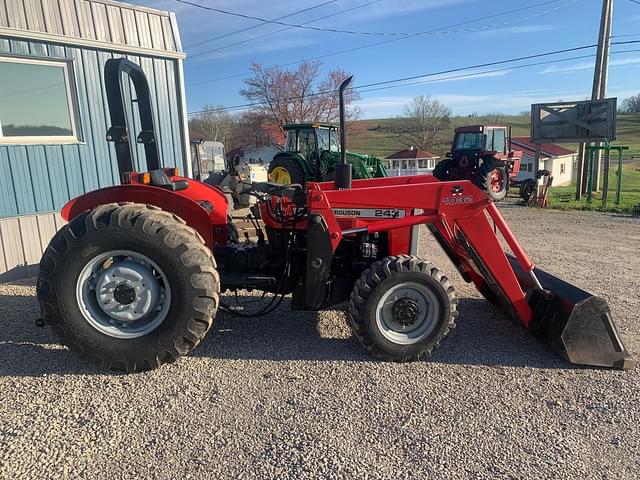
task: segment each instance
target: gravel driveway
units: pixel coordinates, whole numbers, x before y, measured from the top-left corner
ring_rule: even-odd
[[[640,470],[640,371],[622,372],[572,367],[485,301],[460,278],[431,238],[424,234],[421,252],[449,273],[460,298],[458,326],[429,361],[403,365],[374,362],[351,336],[342,311],[288,314],[285,309],[256,320],[235,320],[220,314],[208,337],[192,356],[153,372],[126,376],[97,371],[54,343],[50,330],[33,326],[39,312],[32,281],[0,286],[0,478],[202,478],[213,479],[240,478],[517,478],[638,479]],[[607,299],[629,352],[640,357],[640,220],[607,215],[534,210],[505,206],[504,210],[510,225],[537,265]]]

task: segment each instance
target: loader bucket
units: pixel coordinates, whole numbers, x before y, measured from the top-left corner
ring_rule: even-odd
[[[608,304],[603,298],[595,296],[540,269],[533,269],[544,290],[534,288],[530,274],[525,273],[516,259],[509,256],[510,263],[523,289],[530,294],[529,301],[534,315],[529,328],[573,364],[606,367],[627,370],[633,369],[636,363],[625,348],[612,318]]]

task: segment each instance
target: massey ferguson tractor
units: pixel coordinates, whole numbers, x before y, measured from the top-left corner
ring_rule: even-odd
[[[456,323],[458,312],[453,283],[427,258],[417,257],[418,227],[425,224],[466,281],[537,336],[546,340],[572,363],[626,369],[635,366],[617,332],[606,301],[534,267],[489,195],[468,179],[439,179],[430,175],[354,180],[343,147],[333,181],[285,185],[269,182],[255,183],[245,190],[256,197],[264,227],[257,226],[257,240],[241,239],[227,213],[227,198],[218,188],[179,175],[175,168],[162,168],[167,159],[159,158],[147,80],[139,66],[123,59],[110,59],[105,66],[105,81],[112,125],[106,139],[114,143],[122,184],[89,192],[70,201],[61,212],[68,223],[52,240],[41,260],[37,291],[44,319],[64,345],[102,367],[130,372],[152,369],[190,353],[205,337],[219,311],[238,316],[260,316],[276,310],[288,294],[292,311],[319,311],[348,301],[347,315],[355,337],[379,359],[406,362],[429,356]],[[142,129],[136,140],[144,145],[149,172],[134,172],[123,90],[128,74],[136,90]],[[266,298],[259,311],[228,306],[221,294],[243,289],[265,292]],[[514,256],[506,254],[497,235],[501,235]],[[341,85],[340,96],[348,84],[350,78]]]
[[[279,184],[298,184],[304,186],[307,181],[322,181],[335,180],[335,166],[341,162],[341,152],[345,147],[341,145],[340,135],[336,126],[329,124],[288,124],[283,127],[286,133],[285,150],[275,156],[269,166],[269,176],[272,181]],[[382,161],[372,156],[346,152],[346,162],[352,166],[352,179],[364,179],[386,177],[387,173]]]
[[[469,180],[485,191],[492,200],[499,201],[505,198],[511,181],[519,174],[522,152],[511,150],[511,141],[510,129],[505,126],[474,125],[455,128],[451,151],[445,159],[438,163],[433,171],[433,175],[440,180]]]

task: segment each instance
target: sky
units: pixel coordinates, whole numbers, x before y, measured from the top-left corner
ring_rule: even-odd
[[[354,86],[363,85],[597,43],[602,0],[558,0],[517,12],[482,20],[477,19],[543,3],[543,0],[360,0],[190,0],[195,3],[271,20],[305,9],[310,10],[279,21],[329,29],[385,34],[366,35],[315,31],[270,24],[204,10],[172,0],[133,0],[132,2],[176,13],[186,59],[184,64],[188,111],[195,112],[207,105],[232,106],[248,103],[239,93],[252,61],[266,66],[290,64],[308,58],[322,56],[322,73],[340,68],[354,75]],[[363,110],[363,118],[381,118],[402,115],[405,107],[415,97],[421,95],[433,97],[448,106],[454,115],[481,114],[493,112],[516,113],[530,110],[530,103],[581,100],[590,97],[594,58],[585,58],[523,68],[513,68],[526,63],[552,61],[595,53],[595,48],[508,64],[413,80],[422,83],[378,90],[363,88],[357,105]],[[608,96],[622,99],[640,93],[640,5],[630,0],[615,0],[613,26],[613,41],[639,41],[635,44],[612,46],[612,52],[636,51],[611,55]],[[358,47],[366,47],[346,53],[335,53]],[[436,32],[422,35],[405,35],[419,32]]]

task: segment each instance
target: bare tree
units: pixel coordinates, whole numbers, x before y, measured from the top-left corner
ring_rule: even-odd
[[[501,124],[505,122],[505,114],[504,114],[500,112],[491,112],[486,115],[486,118],[488,123],[497,124]]]
[[[427,96],[419,96],[414,98],[410,105],[405,106],[405,114],[409,121],[409,130],[406,135],[413,145],[422,149],[432,149],[435,142],[436,138],[440,132],[450,127],[449,120],[451,113],[448,107],[438,101]]]
[[[274,125],[270,118],[259,112],[246,111],[235,116],[234,128],[232,134],[232,139],[230,140],[231,148],[244,145],[251,143],[258,145],[272,145],[276,140],[271,133],[273,131],[279,131],[279,126]],[[280,138],[279,142],[283,142]]]
[[[278,66],[266,67],[254,62],[251,67],[252,76],[244,80],[246,88],[240,90],[240,94],[252,102],[257,103],[255,111],[269,117],[275,123],[281,126],[288,123],[315,122],[332,122],[338,119],[339,115],[338,86],[349,74],[339,69],[332,70],[321,80],[319,79],[321,62],[315,61],[302,62],[295,70],[283,70]],[[350,90],[345,93],[345,102],[347,106],[359,98],[355,91]],[[347,109],[347,118],[352,119],[357,118],[360,112],[354,107]]]
[[[228,142],[232,134],[235,120],[233,116],[218,107],[207,105],[200,114],[193,117],[189,122],[189,127],[190,137],[192,140],[219,141],[225,144]]]
[[[638,95],[625,99],[622,104],[622,112],[627,113],[636,114],[640,113],[640,93]]]

